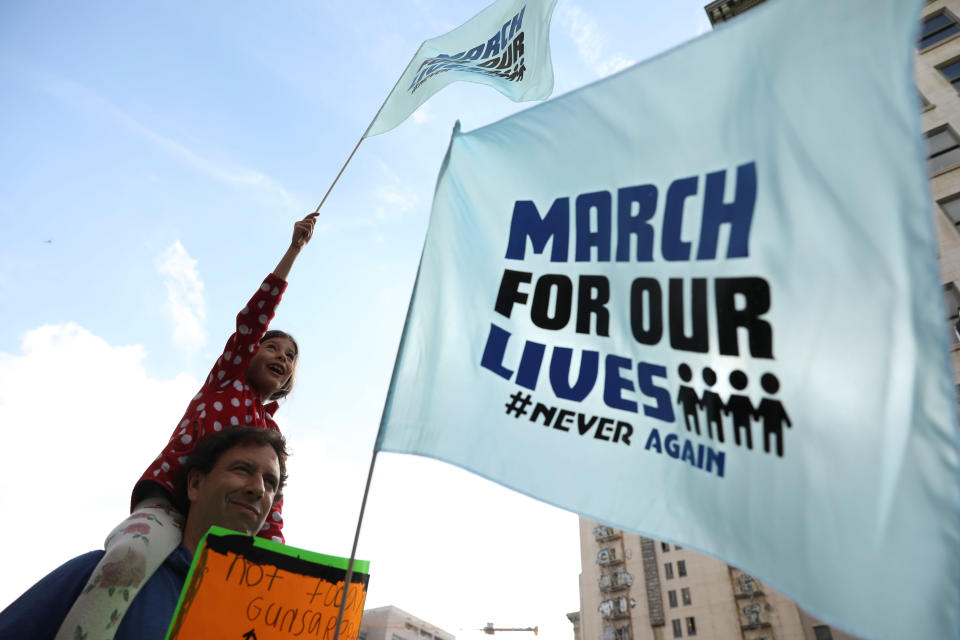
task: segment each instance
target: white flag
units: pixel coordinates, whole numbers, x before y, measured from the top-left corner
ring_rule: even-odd
[[[461,26],[443,35],[423,42],[364,135],[369,137],[389,131],[400,124],[435,93],[453,81],[468,81],[490,85],[514,101],[540,100],[549,96],[553,87],[553,74],[549,43],[550,21],[556,0],[497,0]]]

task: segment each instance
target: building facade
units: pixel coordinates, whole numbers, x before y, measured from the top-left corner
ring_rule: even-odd
[[[922,110],[922,124],[926,137],[931,191],[934,203],[934,220],[937,236],[941,278],[945,297],[946,313],[952,344],[951,353],[955,380],[960,380],[960,341],[957,330],[960,295],[960,195],[960,86],[960,0],[935,0],[925,4],[922,17],[918,53],[915,59],[915,77]]]
[[[456,640],[454,635],[408,613],[394,606],[388,606],[370,609],[364,611],[358,636],[358,640]]]
[[[575,624],[580,640],[669,640],[681,638],[720,640],[857,640],[852,636],[832,628],[801,610],[793,601],[750,575],[711,557],[676,545],[624,532],[581,517],[580,522],[581,556],[580,611]]]
[[[704,7],[712,26],[727,21],[765,2],[765,0],[715,0]]]
[[[581,517],[580,526],[582,572],[580,578],[580,611],[575,623],[578,640],[668,640],[676,638],[708,638],[712,640],[851,640],[855,637],[836,630],[803,611],[794,602],[753,577],[708,556],[667,543],[619,531]],[[944,329],[951,337],[951,355],[955,382],[960,378],[960,177],[960,0],[928,0],[923,7],[915,60],[915,75],[921,121],[926,140],[932,202],[931,210],[916,213],[933,216],[945,303]],[[704,6],[712,25],[726,22],[766,0],[717,0]]]

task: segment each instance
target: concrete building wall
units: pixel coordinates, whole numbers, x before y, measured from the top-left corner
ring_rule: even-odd
[[[394,606],[385,606],[364,611],[359,633],[358,640],[455,640],[455,636]]]
[[[938,68],[960,58],[960,29],[951,35],[917,52],[914,65],[916,82],[919,93],[928,104],[923,108],[921,116],[922,127],[925,132],[933,132],[947,125],[960,137],[960,96],[957,89]],[[939,204],[934,204],[933,212],[938,241],[938,251],[942,283],[947,293],[949,286],[960,292],[960,235],[955,224]],[[930,184],[933,202],[940,203],[960,193],[960,163],[946,166],[932,173]],[[935,0],[924,5],[922,20],[927,20],[943,14],[960,26],[960,0]],[[960,379],[960,346],[954,341],[951,351],[955,380]],[[956,309],[948,309],[946,316],[955,316]]]
[[[805,640],[800,611],[792,601],[767,586],[713,558],[688,549],[616,530],[587,519],[580,518],[582,572],[580,578],[581,607],[579,623],[581,640],[669,640],[675,638],[709,638],[717,640]],[[627,576],[629,585],[622,588],[610,587],[618,581],[605,578],[621,572]],[[625,599],[626,608],[614,604],[611,616],[611,600]]]
[[[580,625],[580,615],[579,611],[566,614],[568,618],[573,625],[574,631],[574,640],[581,640]]]

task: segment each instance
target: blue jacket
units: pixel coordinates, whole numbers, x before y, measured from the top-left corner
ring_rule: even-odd
[[[65,563],[42,579],[0,613],[0,640],[53,640],[74,601],[85,585],[104,552],[100,550],[81,555]],[[188,550],[181,545],[170,555],[141,589],[131,604],[116,633],[115,640],[164,640],[193,557]]]

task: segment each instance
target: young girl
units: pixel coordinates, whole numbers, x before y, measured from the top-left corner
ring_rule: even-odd
[[[268,429],[279,429],[273,419],[278,400],[291,392],[298,356],[298,345],[290,335],[278,330],[267,330],[286,285],[286,278],[301,249],[311,238],[317,214],[313,213],[296,223],[291,244],[273,272],[269,274],[237,317],[236,328],[199,392],[191,400],[168,443],[135,485],[131,500],[132,514],[112,531],[105,543],[106,552],[60,627],[56,640],[101,640],[113,638],[122,617],[136,593],[181,541],[184,517],[171,504],[181,467],[201,439],[210,434],[236,425],[252,425]],[[258,536],[282,542],[281,498],[273,507]]]

